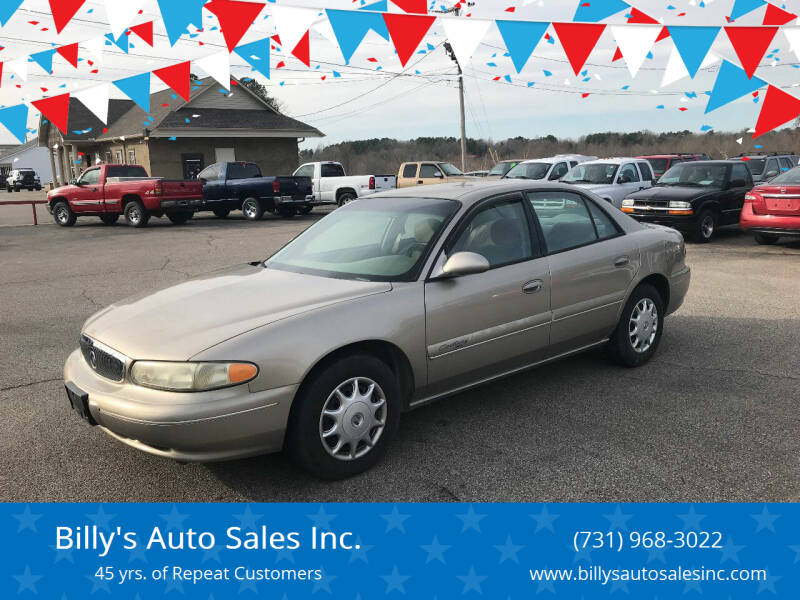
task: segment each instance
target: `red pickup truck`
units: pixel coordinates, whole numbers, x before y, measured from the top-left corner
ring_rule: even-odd
[[[202,203],[203,194],[201,181],[183,181],[149,177],[144,167],[137,165],[106,164],[86,169],[77,180],[72,180],[69,185],[53,189],[47,194],[48,208],[59,226],[73,226],[78,216],[97,216],[107,225],[115,224],[120,215],[124,215],[128,224],[134,227],[145,227],[151,216],[166,216],[175,224],[183,224],[192,217],[195,209]]]

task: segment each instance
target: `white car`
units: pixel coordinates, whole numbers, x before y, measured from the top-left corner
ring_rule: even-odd
[[[312,186],[315,204],[336,204],[341,206],[355,199],[381,191],[385,191],[397,188],[397,179],[395,175],[365,175],[347,176],[343,165],[337,162],[324,161],[326,162],[314,162],[303,164],[294,172],[292,176],[304,176],[312,178]]]
[[[504,179],[520,179],[556,181],[568,173],[569,170],[579,164],[589,161],[598,159],[594,156],[590,156],[563,154],[549,157],[522,161],[512,168],[505,174]]]
[[[652,187],[654,183],[654,176],[650,164],[645,159],[625,158],[608,158],[585,162],[574,167],[560,180],[564,183],[573,184],[588,190],[599,196],[619,209],[622,201],[631,193]]]

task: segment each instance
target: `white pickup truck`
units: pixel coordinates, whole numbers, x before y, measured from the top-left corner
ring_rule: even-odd
[[[297,176],[311,177],[314,199],[314,204],[336,204],[340,206],[355,199],[378,192],[396,188],[397,180],[395,175],[365,175],[347,176],[341,163],[325,161],[302,164],[292,175]]]

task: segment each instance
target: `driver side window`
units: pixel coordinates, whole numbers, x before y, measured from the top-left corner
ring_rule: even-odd
[[[485,257],[492,268],[498,267],[533,258],[530,229],[522,201],[517,199],[494,202],[480,210],[471,217],[448,253],[449,257],[458,252],[473,252]]]
[[[559,179],[565,175],[568,171],[567,163],[563,162],[556,164],[551,173],[548,180],[555,180]]]
[[[624,180],[628,182],[636,182],[640,181],[636,168],[633,163],[628,163],[622,167],[618,179],[619,182],[623,182]]]
[[[420,166],[419,177],[420,179],[429,178],[433,178],[442,176],[440,169],[434,165],[430,164],[424,164]]]
[[[80,179],[80,183],[87,185],[93,185],[99,183],[99,176],[100,172],[99,169],[94,169],[86,172],[82,175]]]

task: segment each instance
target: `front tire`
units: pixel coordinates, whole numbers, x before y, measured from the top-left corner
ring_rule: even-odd
[[[150,217],[149,213],[141,202],[136,200],[127,203],[124,210],[124,214],[127,224],[135,228],[141,228],[146,227]]]
[[[773,245],[777,243],[779,239],[779,236],[770,234],[766,234],[757,232],[755,235],[755,241],[760,245]]]
[[[699,243],[707,243],[712,239],[716,231],[718,221],[716,213],[711,210],[704,210],[699,216],[691,235],[692,241]]]
[[[106,214],[100,216],[102,223],[106,225],[115,225],[118,220],[120,214]]]
[[[656,352],[663,332],[664,312],[663,299],[654,286],[645,283],[638,286],[631,295],[623,310],[617,327],[609,343],[609,347],[613,360],[624,367],[639,367],[648,362]]]
[[[287,219],[293,218],[297,213],[296,207],[292,206],[280,206],[277,211],[280,217]]]
[[[302,386],[294,402],[286,436],[286,448],[297,463],[315,476],[329,480],[347,478],[367,470],[379,461],[399,425],[401,408],[400,389],[394,373],[384,362],[370,355],[354,354],[339,359],[313,374]]]
[[[193,217],[193,211],[180,211],[178,212],[171,212],[167,214],[168,219],[175,225],[181,225],[185,223]]]
[[[77,219],[76,215],[71,210],[67,202],[65,201],[57,201],[52,208],[52,212],[55,223],[60,226],[65,227],[73,226]]]
[[[250,221],[258,221],[263,215],[263,208],[258,199],[252,197],[244,199],[242,206],[242,211],[245,218]]]
[[[226,208],[215,208],[213,211],[214,215],[218,218],[225,218],[229,215],[230,211],[230,209]]]

